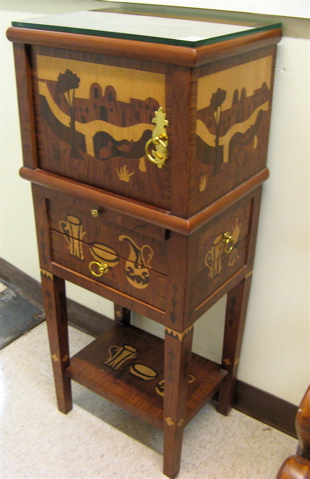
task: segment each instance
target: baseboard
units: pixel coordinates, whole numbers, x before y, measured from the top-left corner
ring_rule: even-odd
[[[296,437],[295,420],[298,408],[297,406],[273,395],[241,381],[237,380],[235,397],[233,407],[239,411],[270,426],[271,426],[291,436]]]
[[[8,262],[1,258],[0,259],[0,279],[9,285],[14,291],[14,289],[22,296],[37,307],[43,311],[43,302],[40,282],[37,281]],[[72,300],[68,299],[67,304],[68,318],[69,324],[84,332],[96,337],[106,330],[110,326],[111,320],[105,316],[91,310]]]
[[[296,433],[294,424],[297,411],[297,406],[257,388],[237,380],[235,397],[233,407],[239,411],[287,434],[296,437]],[[40,283],[27,275],[5,260],[0,258],[0,279],[6,282],[11,288],[16,290],[29,301],[43,311],[43,307]],[[109,327],[111,319],[88,309],[72,300],[68,300],[68,316],[69,324],[84,332],[96,337]]]

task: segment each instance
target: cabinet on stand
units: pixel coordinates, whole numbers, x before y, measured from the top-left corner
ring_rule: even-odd
[[[7,35],[14,44],[24,163],[19,174],[32,183],[44,301],[59,410],[67,414],[72,407],[71,380],[76,381],[164,431],[164,473],[172,479],[179,471],[184,427],[217,391],[219,413],[227,414],[232,405],[254,260],[262,183],[269,177],[266,165],[276,50],[282,32],[278,25],[256,27],[205,20],[199,21],[113,13],[104,10],[60,15],[13,23]],[[115,302],[115,320],[103,334],[74,356],[70,358],[66,306],[65,281],[69,281]],[[226,293],[227,299],[222,364],[217,364],[191,352],[195,321]],[[130,311],[134,311],[164,325],[164,341],[130,324]]]

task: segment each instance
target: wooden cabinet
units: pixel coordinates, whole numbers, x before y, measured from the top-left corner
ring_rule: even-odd
[[[269,177],[266,165],[276,48],[282,34],[279,26],[247,27],[243,25],[118,14],[97,11],[17,22],[8,31],[8,37],[14,44],[24,162],[20,175],[32,183],[43,291],[59,410],[67,413],[72,407],[70,380],[76,381],[162,429],[164,433],[164,474],[173,478],[179,471],[183,430],[186,424],[215,393],[219,391],[218,411],[227,415],[232,404],[253,267],[262,183]],[[117,322],[86,348],[70,358],[67,327],[65,281],[73,282],[114,302]],[[225,293],[227,300],[222,364],[218,365],[191,352],[194,322]],[[165,326],[165,339],[161,340],[130,325],[129,310],[138,312]]]

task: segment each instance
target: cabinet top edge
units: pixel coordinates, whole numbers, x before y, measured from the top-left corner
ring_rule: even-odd
[[[263,182],[267,180],[269,176],[269,170],[265,168],[230,192],[223,196],[207,207],[188,219],[177,216],[168,211],[133,200],[92,186],[87,185],[77,181],[65,178],[53,173],[38,169],[33,169],[23,166],[20,170],[20,176],[24,179],[47,188],[65,193],[72,196],[94,203],[98,205],[127,215],[137,219],[144,220],[158,226],[183,235],[189,236],[220,213],[234,204],[261,186]]]
[[[281,28],[271,29],[249,35],[228,39],[215,43],[198,47],[189,47],[146,42],[142,41],[108,37],[102,37],[91,35],[18,27],[13,26],[7,29],[7,37],[12,43],[58,48],[68,50],[76,50],[136,59],[154,61],[169,64],[182,66],[191,68],[233,55],[246,52],[268,46],[277,44],[282,39],[282,32]]]
[[[195,48],[210,45],[224,41],[251,35],[281,28],[281,24],[254,24],[242,22],[232,22],[211,18],[199,20],[120,13],[113,13],[102,10],[95,11],[82,11],[64,14],[36,18],[12,22],[12,27],[74,34],[81,34],[89,36],[139,41],[139,42]]]

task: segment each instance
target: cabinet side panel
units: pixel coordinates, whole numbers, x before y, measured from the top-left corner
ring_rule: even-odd
[[[191,171],[190,188],[190,214],[194,214],[239,185],[266,167],[273,84],[275,47],[270,47],[207,65],[200,68],[198,75],[197,100],[197,114],[195,134],[196,138]]]
[[[208,223],[201,231],[199,243],[199,260],[197,274],[197,298],[196,309],[199,310],[208,300],[212,296],[231,281],[234,283],[235,277],[240,274],[251,275],[254,261],[254,253],[257,234],[259,209],[261,193],[261,186],[252,193],[235,205]]]

